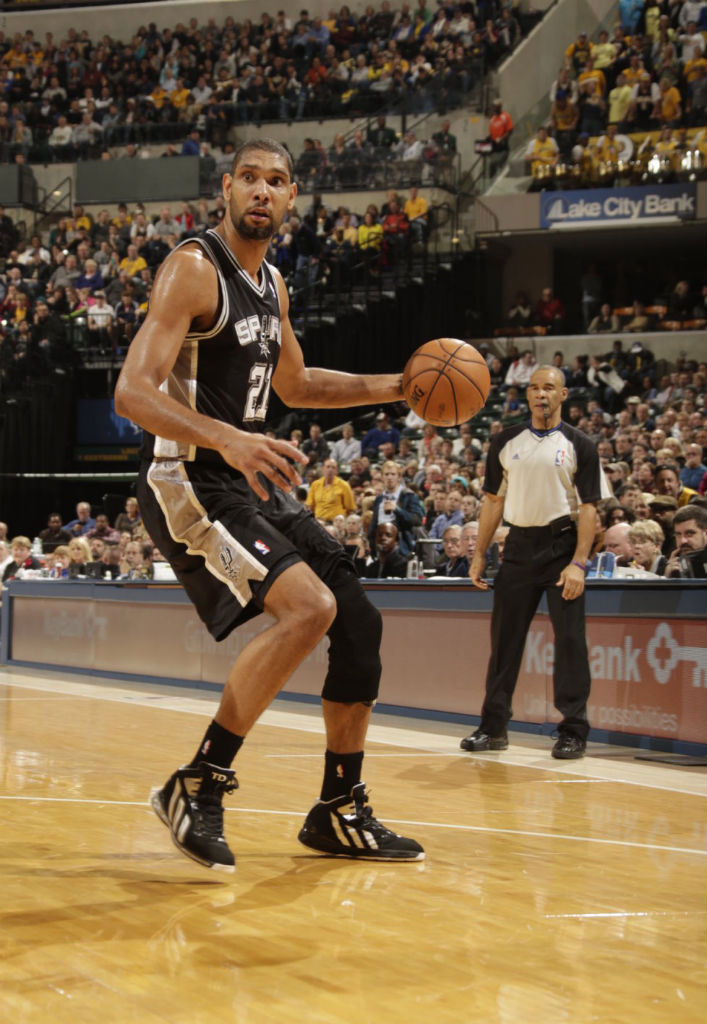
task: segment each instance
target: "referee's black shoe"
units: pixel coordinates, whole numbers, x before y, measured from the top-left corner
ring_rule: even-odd
[[[586,745],[585,740],[574,734],[565,732],[560,732],[559,736],[552,750],[552,757],[559,759],[578,759],[584,756]]]
[[[508,748],[508,738],[506,732],[496,737],[492,737],[486,734],[480,727],[474,732],[460,741],[460,748],[467,751],[476,752],[500,751]]]

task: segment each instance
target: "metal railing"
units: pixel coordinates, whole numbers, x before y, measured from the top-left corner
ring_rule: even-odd
[[[33,208],[34,220],[33,233],[38,233],[41,229],[43,222],[56,213],[65,213],[70,215],[73,209],[73,180],[71,176],[66,176],[50,190],[38,186],[39,198],[37,205]]]

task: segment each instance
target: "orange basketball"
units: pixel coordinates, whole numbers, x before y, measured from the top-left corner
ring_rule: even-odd
[[[490,390],[490,374],[484,358],[476,348],[460,340],[448,338],[442,338],[427,342],[415,351],[409,359],[403,371],[403,389],[406,400],[411,409],[427,422],[435,426],[450,427],[467,421],[483,408]]]

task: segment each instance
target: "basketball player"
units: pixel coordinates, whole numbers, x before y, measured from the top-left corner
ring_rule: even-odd
[[[401,398],[401,375],[355,375],[306,367],[288,317],[288,293],[278,272],[264,260],[268,245],[296,198],[292,158],[275,140],[261,139],[243,143],[222,183],[226,212],[219,226],[178,246],[159,270],[146,320],[131,344],[116,390],[116,411],[141,425],[145,431],[138,497],[147,531],[168,560],[214,639],[221,640],[246,619],[266,610],[275,622],[246,645],[228,676],[218,710],[193,758],[151,794],[151,804],[182,852],[208,867],[233,871],[236,862],[223,833],[223,796],[238,787],[232,763],[248,732],[293,672],[325,634],[330,638],[329,665],[322,696],[327,743],[321,796],[307,816],[298,838],[305,845],[328,855],[412,861],[425,857],[421,845],[388,829],[373,817],[361,776],[364,741],[380,678],[381,617],[366,597],[342,548],[291,493],[301,482],[296,465],[307,460],[291,444],[264,436],[271,386],[288,406],[341,407],[386,403]]]
[[[559,736],[552,750],[553,758],[574,759],[583,757],[588,733],[587,706],[591,683],[585,632],[584,581],[595,529],[595,504],[601,497],[601,471],[596,447],[584,434],[561,420],[561,405],[568,395],[563,372],[553,366],[541,366],[532,373],[526,392],[531,422],[508,427],[493,438],[488,452],[477,544],[468,573],[475,586],[488,589],[482,578],[486,552],[503,518],[510,523],[502,564],[495,582],[491,630],[492,650],[486,678],[486,692],[479,729],[461,741],[462,749],[478,753],[508,748],[507,726],[527,633],[543,593],[545,593],[555,636],[554,702],[563,717],[558,728]]]

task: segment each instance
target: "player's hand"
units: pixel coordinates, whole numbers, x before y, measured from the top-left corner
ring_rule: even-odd
[[[573,563],[570,563],[562,572],[556,586],[562,588],[562,597],[566,600],[572,600],[578,598],[583,593],[585,585],[585,572]]]
[[[485,554],[475,554],[469,568],[469,576],[474,586],[482,590],[489,590],[488,583],[481,578],[486,565],[486,559]]]
[[[287,441],[269,438],[261,434],[251,434],[234,428],[233,433],[218,450],[228,464],[243,473],[248,483],[257,496],[264,500],[269,500],[269,493],[257,477],[261,474],[287,493],[301,484],[301,477],[294,463],[308,464],[307,458]]]

